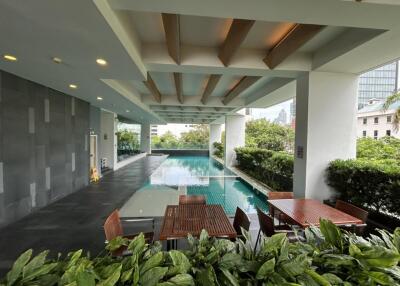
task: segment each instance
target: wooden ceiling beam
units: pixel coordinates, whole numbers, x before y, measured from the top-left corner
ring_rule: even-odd
[[[166,39],[167,48],[169,54],[176,63],[180,65],[181,59],[180,26],[180,19],[178,14],[162,13],[162,18]]]
[[[180,73],[175,72],[173,73],[175,85],[178,102],[179,101],[182,105],[184,102],[182,91],[182,74]]]
[[[255,83],[257,81],[261,78],[257,76],[245,76],[241,78],[241,79],[232,89],[227,92],[222,101],[222,103],[226,105],[238,96],[245,90]]]
[[[201,101],[204,105],[206,104],[209,97],[212,93],[217,85],[222,75],[220,74],[211,74],[209,78],[206,86],[203,92],[202,99],[201,97]]]
[[[220,46],[218,56],[222,63],[226,66],[228,66],[235,53],[236,53],[242,43],[245,39],[251,28],[255,22],[254,20],[234,19],[233,20],[226,38],[222,45]]]
[[[162,96],[155,83],[149,73],[147,73],[147,80],[143,82],[153,96],[155,100],[159,103],[161,103]]]
[[[302,24],[297,24],[269,51],[267,55],[264,59],[264,61],[269,68],[272,69],[276,67],[297,50],[322,30],[325,26],[318,25]]]

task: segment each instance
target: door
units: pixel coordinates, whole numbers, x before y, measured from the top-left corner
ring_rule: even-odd
[[[97,135],[90,135],[90,169],[98,169],[97,166],[98,159],[97,158]]]

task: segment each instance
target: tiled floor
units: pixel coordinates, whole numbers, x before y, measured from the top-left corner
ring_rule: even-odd
[[[96,254],[104,248],[104,235],[102,226],[107,215],[116,208],[120,208],[132,195],[135,191],[141,187],[150,175],[164,160],[166,156],[148,156],[129,165],[117,171],[104,176],[100,182],[89,186],[39,210],[24,218],[10,225],[0,229],[0,278],[5,273],[22,251],[31,248],[38,252],[48,248],[54,256],[59,252],[65,253],[69,251],[82,248]]]

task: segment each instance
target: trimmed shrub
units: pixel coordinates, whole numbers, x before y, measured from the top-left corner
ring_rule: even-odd
[[[235,148],[239,168],[250,175],[264,183],[276,191],[292,191],[293,187],[293,168],[294,160],[293,155],[284,152],[280,152],[257,148],[242,147],[242,148]]]
[[[223,143],[219,142],[214,142],[213,145],[214,149],[215,147],[214,155],[217,157],[222,159],[224,155],[224,147]]]
[[[338,193],[339,198],[375,212],[389,212],[400,216],[400,167],[397,160],[378,160],[355,159],[351,160],[336,160],[331,162],[327,170],[327,183],[335,189]]]
[[[112,251],[124,245],[130,252],[132,256],[114,257],[106,253],[93,258],[81,250],[70,253],[66,257],[60,254],[57,259],[47,259],[47,250],[33,257],[32,250],[28,250],[17,259],[9,273],[0,281],[0,285],[79,285],[121,286],[126,285],[149,286],[210,286],[215,285],[228,286],[251,285],[257,286],[268,285],[296,286],[339,285],[345,286],[358,285],[399,285],[400,281],[399,269],[400,255],[400,229],[396,229],[393,234],[379,230],[380,235],[365,239],[343,232],[329,221],[320,220],[320,228],[312,227],[306,230],[306,243],[290,243],[284,232],[270,237],[262,237],[259,249],[254,253],[249,234],[243,230],[244,239],[233,242],[229,240],[212,238],[203,229],[199,239],[188,236],[189,249],[184,251],[176,250],[162,251],[160,243],[146,244],[143,233],[131,241],[120,237],[110,241],[107,250]]]

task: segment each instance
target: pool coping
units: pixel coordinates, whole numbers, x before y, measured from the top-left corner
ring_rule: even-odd
[[[252,177],[245,173],[241,170],[233,166],[230,167],[226,166],[223,160],[213,155],[209,157],[215,160],[221,164],[230,171],[234,173],[235,175],[239,177],[252,187],[254,189],[259,192],[268,197],[268,193],[271,192],[275,192],[275,190],[274,190],[258,180]]]

